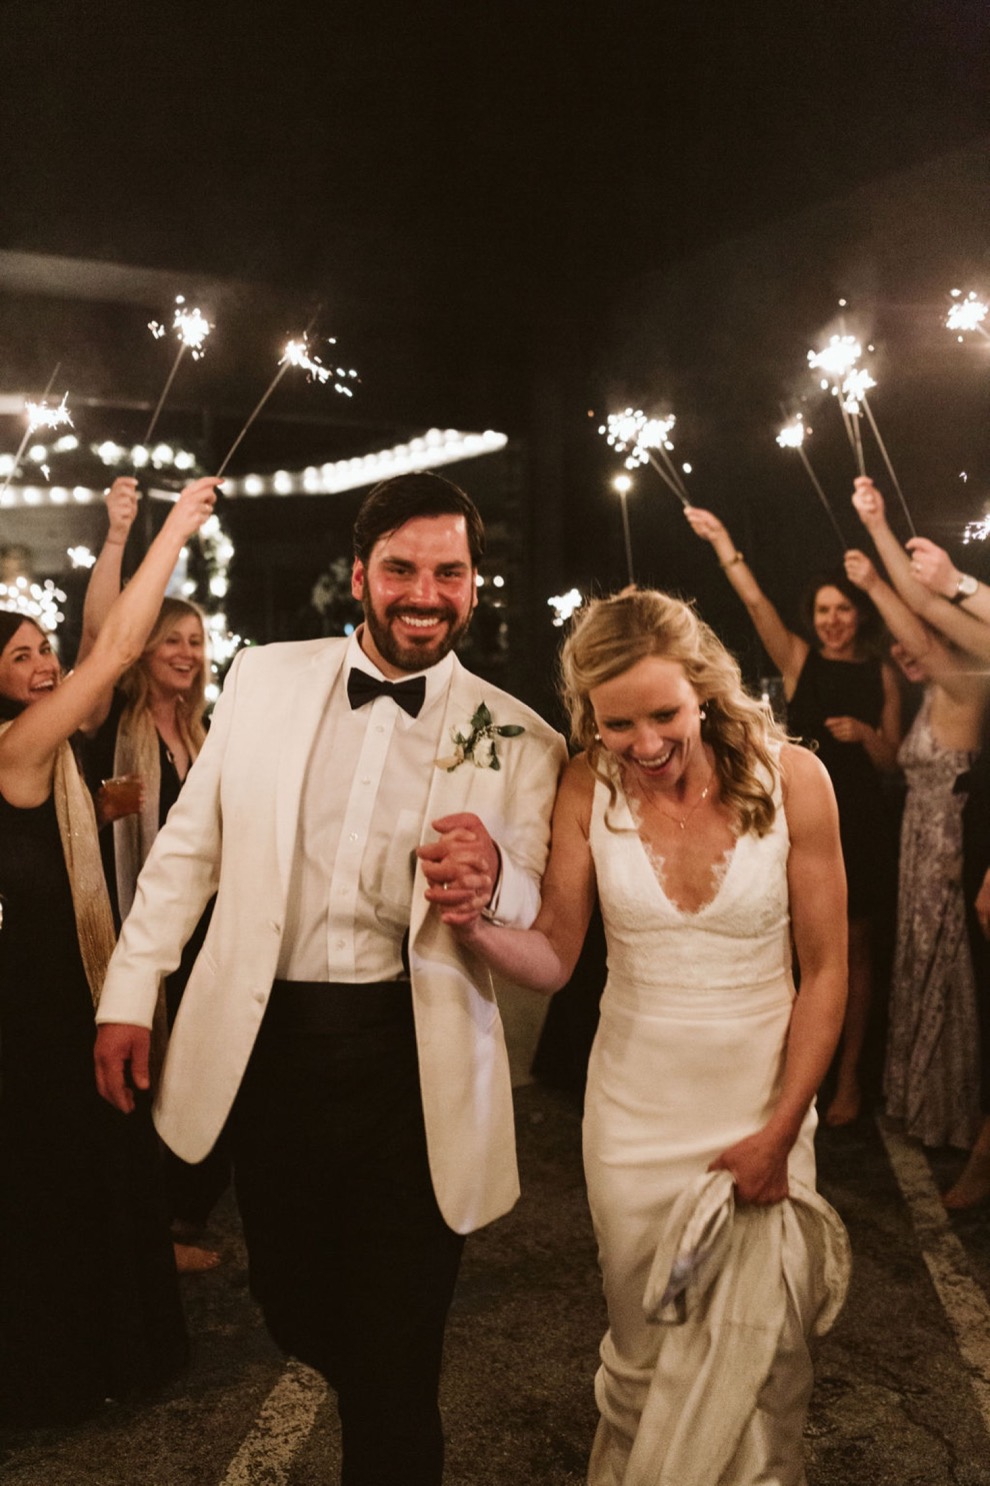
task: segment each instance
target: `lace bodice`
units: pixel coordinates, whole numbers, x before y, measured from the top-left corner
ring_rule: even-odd
[[[740,837],[723,863],[716,865],[712,896],[695,912],[686,912],[665,894],[657,861],[638,833],[632,811],[619,783],[617,803],[609,808],[607,786],[596,782],[590,837],[609,952],[609,975],[626,983],[653,985],[663,993],[690,992],[693,1000],[708,998],[721,1009],[727,992],[736,995],[743,985],[754,987],[789,985],[791,963],[787,873],[789,838],[778,782],[774,792],[777,811],[772,830],[762,838],[750,833]]]

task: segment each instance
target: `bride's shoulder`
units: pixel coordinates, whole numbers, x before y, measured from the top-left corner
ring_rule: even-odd
[[[590,819],[597,777],[592,767],[587,753],[583,752],[570,759],[562,774],[557,800],[557,809],[575,817],[586,827]]]
[[[785,808],[793,804],[795,796],[799,798],[809,796],[816,798],[823,793],[831,795],[831,781],[822,763],[812,751],[800,745],[786,743],[780,746],[778,766]]]

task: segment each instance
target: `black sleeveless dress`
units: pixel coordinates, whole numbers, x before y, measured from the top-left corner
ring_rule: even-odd
[[[876,660],[846,662],[826,659],[817,650],[810,649],[787,709],[788,729],[807,746],[814,748],[831,778],[837,800],[842,848],[848,887],[848,914],[851,919],[869,916],[885,905],[890,893],[893,864],[893,829],[881,776],[862,744],[838,742],[825,726],[825,718],[852,716],[877,729],[883,717],[884,695],[881,664]]]
[[[123,1398],[160,1384],[184,1364],[187,1347],[153,1130],[146,1099],[130,1117],[113,1110],[96,1092],[92,1053],[95,1030],[92,1001],[78,945],[71,893],[52,799],[34,809],[16,809],[0,796],[0,892],[4,917],[0,931],[0,1424],[16,1426],[70,1422],[96,1409],[107,1397]]]

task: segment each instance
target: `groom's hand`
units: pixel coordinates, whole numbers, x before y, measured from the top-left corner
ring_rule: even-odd
[[[432,822],[432,828],[439,833],[437,840],[416,850],[429,886],[425,896],[443,910],[444,921],[454,923],[470,920],[491,901],[500,870],[500,860],[498,848],[480,818],[470,813],[461,813],[440,818]]]
[[[146,1027],[127,1024],[105,1023],[98,1027],[94,1052],[97,1088],[102,1097],[123,1113],[131,1113],[134,1108],[134,1089],[146,1090],[150,1087],[149,1068],[150,1032]]]

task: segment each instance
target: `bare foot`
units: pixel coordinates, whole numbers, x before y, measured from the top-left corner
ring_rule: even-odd
[[[962,1210],[974,1207],[990,1197],[990,1155],[974,1152],[971,1156],[959,1177],[950,1189],[942,1195],[942,1202],[948,1210]]]
[[[861,1108],[861,1094],[857,1084],[852,1083],[846,1086],[839,1085],[824,1117],[825,1125],[834,1128],[842,1127],[853,1123],[859,1116]]]
[[[179,1274],[193,1274],[209,1272],[217,1267],[222,1262],[219,1252],[188,1244],[173,1242],[176,1269]]]

